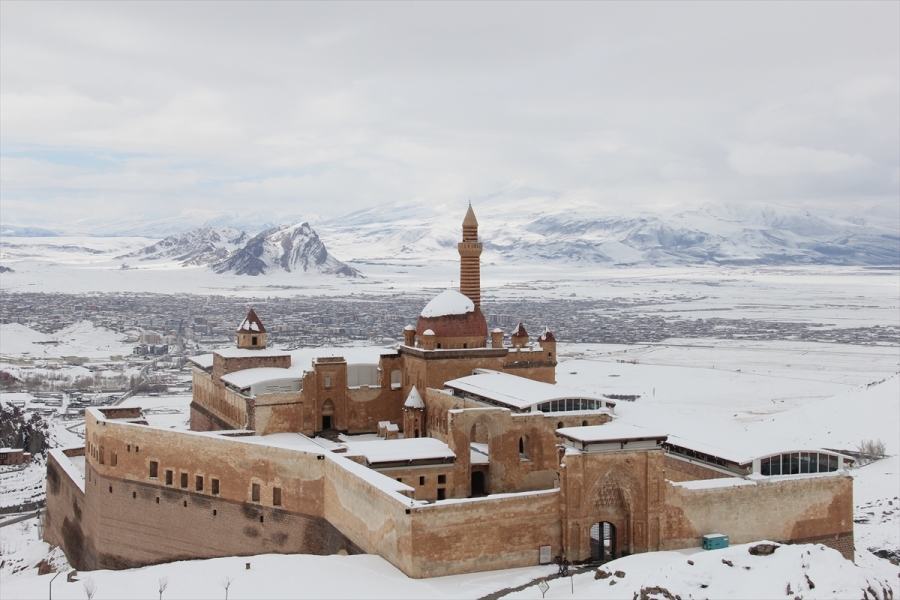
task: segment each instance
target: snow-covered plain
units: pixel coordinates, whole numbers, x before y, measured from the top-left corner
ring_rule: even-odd
[[[616,410],[624,421],[696,439],[717,430],[717,443],[758,436],[784,444],[853,450],[861,439],[883,439],[891,457],[854,470],[855,486],[857,564],[868,570],[864,577],[888,581],[897,589],[897,568],[868,550],[900,550],[900,376],[900,347],[887,345],[867,346],[830,343],[695,339],[670,339],[661,343],[632,345],[560,344],[557,380],[562,385],[594,394],[640,395],[635,402],[619,401]],[[575,298],[628,299],[618,310],[624,314],[823,323],[823,327],[900,326],[900,272],[851,267],[608,269],[491,263],[489,251],[482,267],[486,313],[492,300]],[[379,557],[270,556],[196,561],[127,571],[89,573],[98,584],[97,598],[155,596],[159,577],[169,577],[171,585],[163,597],[224,597],[221,578],[235,577],[229,597],[477,597],[546,576],[551,570],[539,568],[468,575],[424,581],[409,580]],[[109,258],[125,251],[119,248],[66,263],[24,258],[0,278],[3,291],[85,292],[92,291],[178,292],[266,296],[423,293],[423,304],[458,278],[458,262],[352,264],[366,273],[367,280],[283,276],[249,277],[211,274],[207,269],[158,265],[145,269],[123,269]],[[786,582],[804,583],[803,574],[822,568],[830,572],[813,590],[802,589],[802,597],[859,597],[860,573],[847,563],[834,563],[825,551],[805,570],[802,555],[780,551],[741,576],[716,559],[696,572],[721,580],[721,587],[699,588],[700,580],[685,570],[684,553],[660,553],[624,558],[607,566],[628,572],[616,585],[592,579],[593,573],[575,577],[573,582],[552,582],[548,597],[571,594],[565,583],[574,583],[576,596],[629,598],[647,581],[698,597],[747,596],[740,591],[750,590],[759,597],[785,597]],[[104,360],[130,351],[119,334],[102,331],[54,335],[60,345],[36,344],[46,338],[20,325],[2,325],[0,348],[4,360],[75,355]],[[35,527],[13,525],[0,528],[0,548],[8,565],[37,564],[50,550],[36,541]],[[185,428],[189,396],[129,398],[127,404],[145,406],[151,425]],[[34,568],[12,574],[11,567],[3,569],[3,598],[45,597],[50,576],[37,576]],[[351,362],[374,363],[384,347],[293,350],[294,363],[305,367],[315,355],[345,355]],[[82,583],[67,583],[61,575],[53,585],[55,598],[84,597]],[[780,586],[734,587],[753,574],[769,577]],[[532,586],[520,594],[532,598],[541,592]],[[840,572],[844,588],[828,586]],[[2,482],[4,496],[19,484]],[[68,440],[77,439],[72,432],[62,429]]]

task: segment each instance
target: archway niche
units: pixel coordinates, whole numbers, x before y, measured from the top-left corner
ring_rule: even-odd
[[[327,430],[335,427],[334,418],[334,402],[330,399],[328,399],[323,403],[321,412],[322,420],[322,430]]]
[[[591,527],[589,533],[591,561],[596,562],[613,560],[616,555],[616,527],[610,522],[604,521],[595,523]]]

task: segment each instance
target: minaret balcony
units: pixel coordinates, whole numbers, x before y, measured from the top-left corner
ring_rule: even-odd
[[[477,257],[482,254],[483,244],[479,242],[460,242],[458,245],[458,250],[461,257]]]

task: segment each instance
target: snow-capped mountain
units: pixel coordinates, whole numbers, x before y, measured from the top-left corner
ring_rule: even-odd
[[[230,227],[205,227],[186,232],[169,236],[160,241],[145,248],[123,255],[117,258],[137,258],[144,261],[149,260],[171,259],[186,266],[206,265],[226,259],[229,255],[243,246],[251,238],[247,233]]]
[[[515,197],[502,196],[474,204],[485,249],[484,261],[543,261],[616,265],[681,265],[704,264],[759,265],[810,264],[861,265],[900,265],[900,239],[896,215],[875,210],[848,215],[764,206],[707,205],[698,208],[660,212],[601,209],[588,202],[567,200],[542,194],[520,194]],[[348,260],[455,260],[455,254],[446,252],[457,244],[464,206],[430,205],[426,211],[419,203],[399,203],[365,210],[320,224],[317,228],[333,249]]]
[[[360,276],[360,272],[331,256],[314,230],[306,222],[298,225],[277,227],[262,232],[253,237],[242,247],[236,250],[223,259],[210,265],[216,273],[231,273],[241,275],[262,275],[277,269],[287,272],[309,272],[350,277]]]

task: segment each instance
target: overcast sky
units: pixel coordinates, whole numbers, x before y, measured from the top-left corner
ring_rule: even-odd
[[[280,215],[314,213],[333,216],[391,201],[463,202],[522,187],[588,199],[612,210],[634,205],[654,207],[711,202],[762,202],[779,205],[897,206],[900,187],[900,2],[503,3],[266,3],[12,2],[0,2],[0,219],[7,224],[39,224],[87,215],[166,217],[186,211],[270,211]]]

